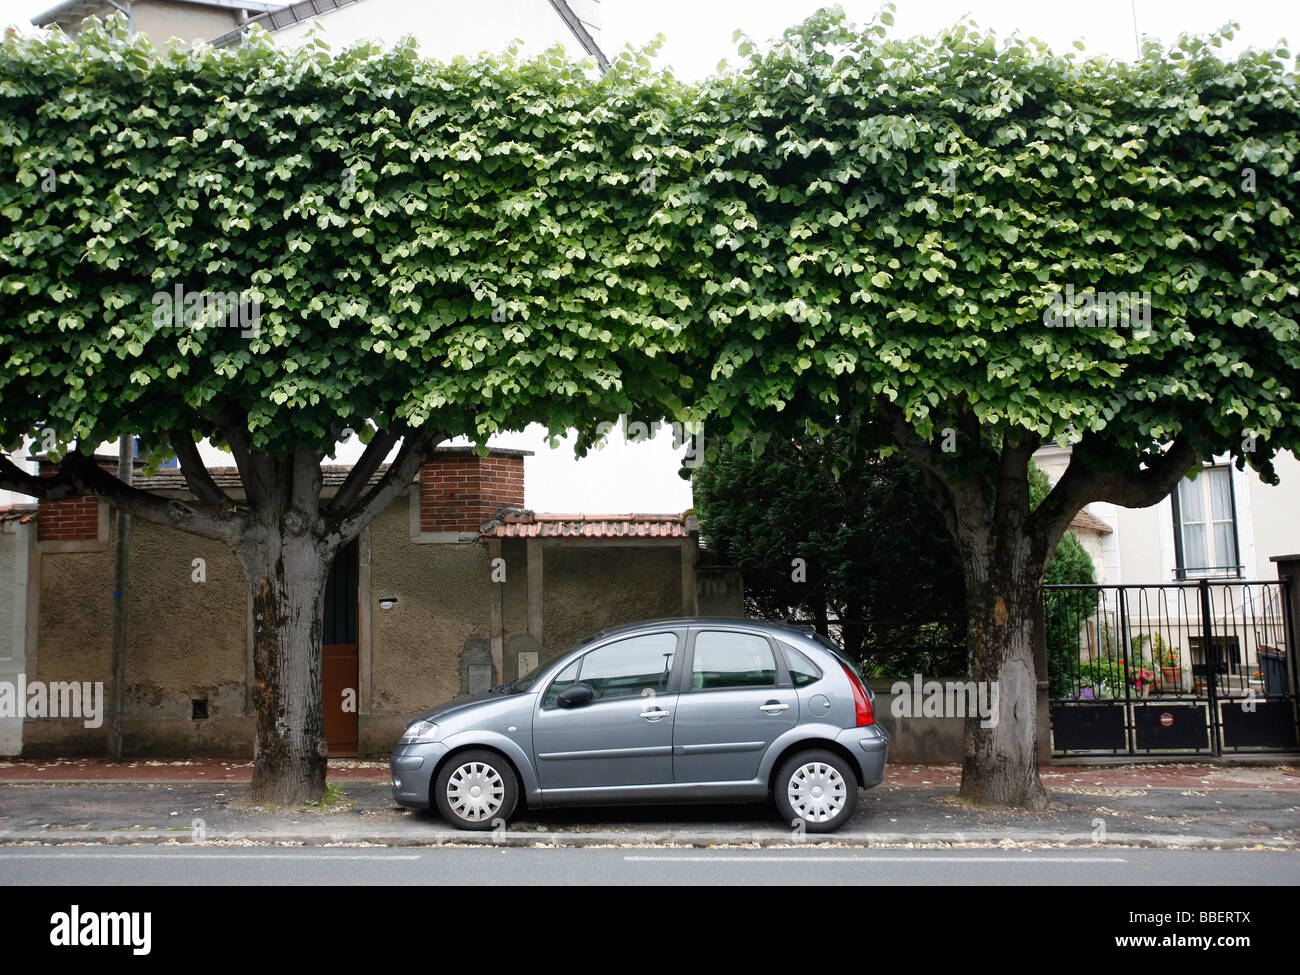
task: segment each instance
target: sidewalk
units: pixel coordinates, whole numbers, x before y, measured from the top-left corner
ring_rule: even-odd
[[[332,760],[328,778],[343,789],[343,798],[328,810],[249,807],[242,800],[252,763],[228,761],[110,763],[66,760],[0,762],[0,843],[164,843],[409,846],[478,843],[520,846],[779,846],[821,844],[858,847],[1095,846],[1300,850],[1300,766],[1160,765],[1050,768],[1042,771],[1052,802],[1045,812],[979,809],[963,804],[957,793],[961,771],[955,766],[889,766],[884,785],[863,793],[852,821],[830,837],[799,836],[781,823],[767,804],[527,810],[505,830],[479,834],[450,830],[436,814],[407,811],[392,804],[386,762]]]

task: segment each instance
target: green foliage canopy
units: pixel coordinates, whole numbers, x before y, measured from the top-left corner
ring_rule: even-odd
[[[661,203],[653,188],[681,176],[694,160],[671,137],[664,120],[686,90],[630,53],[599,81],[557,54],[524,63],[509,55],[439,64],[418,57],[412,43],[386,52],[364,44],[331,56],[320,44],[281,50],[262,33],[236,49],[157,50],[118,26],[86,28],[78,38],[20,39],[0,49],[0,398],[0,438],[7,446],[39,426],[92,445],[128,429],[161,443],[186,434],[224,439],[213,419],[233,405],[246,420],[253,447],[280,455],[303,445],[328,453],[343,429],[421,428],[480,438],[536,420],[559,432],[650,405],[662,415],[677,415],[683,389],[675,363],[683,347],[682,309],[691,302],[671,240],[648,219]],[[228,292],[259,301],[257,334],[223,325],[212,312],[196,328],[158,322],[154,295]]]
[[[1186,37],[1168,51],[1150,42],[1136,64],[1059,55],[1020,37],[1003,42],[962,23],[931,38],[891,39],[882,24],[854,31],[833,10],[811,19],[765,53],[755,53],[741,74],[704,84],[691,131],[706,145],[708,195],[698,203],[707,320],[718,354],[709,364],[707,402],[712,410],[754,427],[762,416],[838,424],[879,407],[894,411],[921,442],[954,428],[965,442],[946,462],[951,469],[988,470],[976,442],[1021,436],[1086,444],[1091,465],[1132,471],[1151,445],[1180,439],[1202,458],[1230,449],[1270,478],[1273,452],[1300,444],[1300,374],[1299,103],[1286,49],[1250,51],[1230,61],[1217,54],[1230,29],[1207,40]],[[1150,322],[1120,327],[1048,327],[1043,314],[1071,286],[1079,292],[1150,295]]]

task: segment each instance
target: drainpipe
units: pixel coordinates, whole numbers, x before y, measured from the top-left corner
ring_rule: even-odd
[[[127,636],[127,602],[131,523],[130,515],[122,509],[116,509],[115,515],[114,574],[109,679],[107,699],[107,758],[114,763],[122,759],[122,728]],[[134,459],[134,436],[124,435],[120,438],[117,477],[127,485],[131,484]]]

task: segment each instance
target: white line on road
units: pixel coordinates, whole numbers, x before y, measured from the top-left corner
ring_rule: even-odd
[[[0,859],[46,859],[55,858],[78,859],[164,859],[182,857],[189,859],[225,860],[255,858],[259,860],[272,859],[311,860],[378,860],[383,861],[406,860],[419,860],[419,855],[347,854],[304,853],[300,854],[278,853],[259,853],[252,849],[247,853],[185,853],[178,849],[174,852],[162,853],[109,853],[105,852],[77,853],[68,852],[28,853],[0,853]]]
[[[992,856],[928,856],[919,853],[911,856],[873,856],[869,855],[847,856],[790,855],[701,855],[625,856],[624,860],[630,862],[775,862],[822,863],[829,862],[862,863],[894,862],[903,863],[1051,863],[1055,864],[1072,863],[1079,864],[1124,863],[1129,862],[1123,857],[1106,857]]]

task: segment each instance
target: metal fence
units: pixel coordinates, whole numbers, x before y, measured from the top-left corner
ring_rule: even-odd
[[[1284,582],[1204,579],[1156,585],[1082,585],[1042,587],[1051,707],[1052,745],[1054,754],[1212,754],[1294,750],[1297,745],[1297,689],[1295,621],[1289,619]]]

